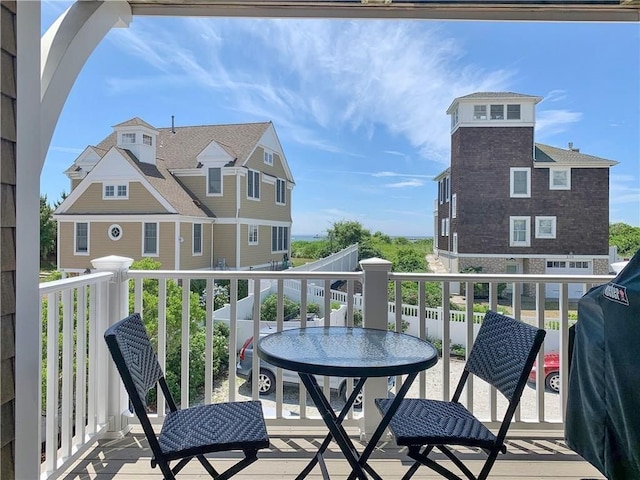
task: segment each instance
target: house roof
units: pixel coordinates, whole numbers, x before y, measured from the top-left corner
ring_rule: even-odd
[[[121,123],[114,125],[113,128],[119,127],[132,126],[143,126],[150,129],[155,130],[157,129],[140,118],[139,117],[135,117],[131,119]]]
[[[164,160],[166,168],[170,170],[196,168],[198,163],[196,157],[214,140],[233,158],[236,165],[242,164],[249,156],[264,133],[271,124],[271,122],[256,123],[196,126],[158,128],[157,147],[157,158]],[[115,131],[96,146],[99,148],[108,149],[116,145],[116,136]]]
[[[483,98],[500,98],[507,97],[526,98],[530,98],[534,99],[540,97],[530,95],[512,92],[475,92],[470,94],[459,97],[457,97],[458,100],[462,99]]]
[[[124,158],[136,168],[149,182],[176,210],[180,215],[203,217],[201,216],[216,217],[209,209],[204,206],[182,185],[178,181],[168,170],[164,161],[160,160],[154,165],[139,161],[131,151],[116,146],[116,150],[120,152]]]
[[[513,92],[475,92],[470,94],[458,97],[453,100],[446,112],[448,114],[452,113],[455,105],[456,105],[462,100],[485,99],[529,99],[534,100],[534,104],[539,103],[543,98],[543,97],[524,94]]]
[[[602,167],[604,168],[616,165],[618,162],[611,160],[586,154],[581,153],[575,149],[564,149],[538,143],[535,144],[534,162],[536,166],[542,166],[546,167],[556,165],[579,167]]]

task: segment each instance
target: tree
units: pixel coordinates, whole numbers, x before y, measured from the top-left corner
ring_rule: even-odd
[[[622,257],[632,257],[640,248],[640,227],[635,227],[622,223],[615,223],[610,225],[609,230],[609,244],[618,247],[618,255]]]
[[[371,237],[370,231],[364,228],[360,222],[354,221],[341,221],[337,222],[334,222],[332,227],[326,231],[334,252],[345,248],[356,243],[361,243]]]
[[[398,249],[393,267],[394,271],[405,272],[421,272],[425,270],[425,258],[422,256],[413,248],[402,247]]]
[[[40,195],[40,262],[41,266],[46,265],[56,253],[57,249],[57,224],[52,215],[54,210],[48,203],[46,195]]]

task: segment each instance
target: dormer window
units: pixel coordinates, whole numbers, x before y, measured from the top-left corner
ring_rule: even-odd
[[[153,145],[152,138],[150,135],[143,134],[142,139],[143,137],[143,144],[146,145],[151,146]]]
[[[474,105],[474,112],[473,119],[476,120],[486,120],[487,118],[487,106],[485,105]]]
[[[491,104],[490,108],[491,120],[503,120],[504,118],[504,105]]]
[[[519,120],[521,117],[521,105],[519,104],[508,104],[507,107],[507,120]]]
[[[122,144],[135,144],[136,142],[136,134],[134,133],[123,133],[122,136]]]

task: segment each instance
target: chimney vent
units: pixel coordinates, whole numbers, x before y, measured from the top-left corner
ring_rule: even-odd
[[[174,119],[175,117],[173,114],[171,117],[171,133],[173,134],[177,133],[175,131]]]
[[[568,150],[579,153],[578,152],[581,150],[578,148],[574,148],[573,143],[574,142],[568,142]]]

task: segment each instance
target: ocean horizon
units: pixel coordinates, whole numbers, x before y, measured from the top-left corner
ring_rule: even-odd
[[[325,240],[329,237],[323,234],[310,235],[308,234],[291,234],[291,241],[305,241],[309,242],[314,241]],[[399,235],[395,236],[394,235],[390,235],[391,238],[406,238],[409,240],[421,240],[432,239],[432,236]]]

